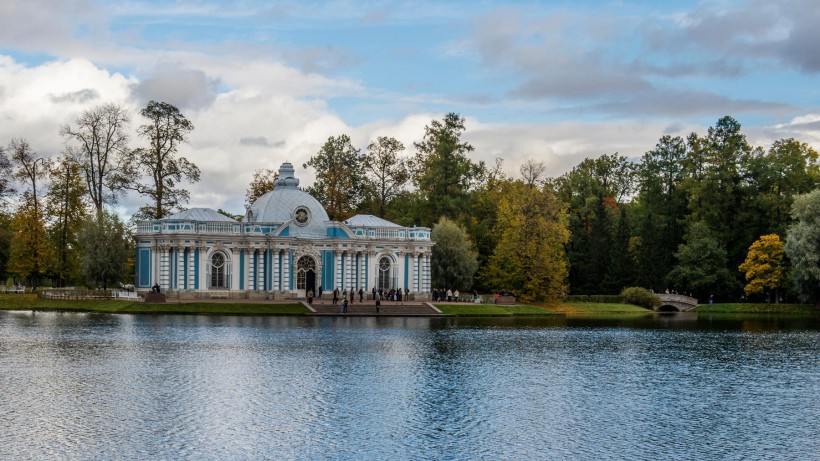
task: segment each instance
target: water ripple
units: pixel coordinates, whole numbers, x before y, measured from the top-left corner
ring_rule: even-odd
[[[114,316],[94,314],[37,314],[0,312],[0,459],[191,459],[332,459],[451,460],[474,459],[811,459],[820,449],[820,408],[815,397],[820,389],[820,334],[818,328],[796,329],[739,324],[673,323],[669,318],[633,326],[597,324],[581,325],[542,320],[322,319],[171,316]]]

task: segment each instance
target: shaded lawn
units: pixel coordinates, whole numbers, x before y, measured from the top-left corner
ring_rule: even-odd
[[[238,315],[301,315],[308,314],[309,310],[299,303],[281,304],[221,303],[196,302],[188,303],[146,303],[127,300],[67,300],[41,299],[34,295],[0,295],[0,310],[43,310],[143,314],[215,314]]]
[[[433,304],[440,310],[446,314],[461,316],[501,316],[524,315],[555,315],[555,312],[546,307],[531,305],[505,305],[463,303],[465,304]]]
[[[811,305],[803,304],[779,304],[757,303],[723,303],[719,304],[706,304],[698,306],[694,311],[700,313],[755,313],[768,314],[772,313],[781,314],[804,315],[820,315],[820,310]]]
[[[645,308],[629,304],[613,303],[562,303],[558,304],[545,304],[544,306],[556,312],[568,315],[586,315],[609,314],[638,314],[643,315],[653,313],[653,311]]]

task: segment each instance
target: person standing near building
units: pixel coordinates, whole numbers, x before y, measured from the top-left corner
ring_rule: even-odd
[[[308,290],[306,294],[307,300],[309,305],[312,305],[313,301],[314,294],[312,290]]]

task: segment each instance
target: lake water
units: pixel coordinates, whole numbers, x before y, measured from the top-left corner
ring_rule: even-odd
[[[0,459],[180,459],[203,460],[258,459],[521,460],[544,459],[820,459],[820,325],[816,319],[714,318],[683,314],[627,320],[377,318],[226,317],[0,312]]]

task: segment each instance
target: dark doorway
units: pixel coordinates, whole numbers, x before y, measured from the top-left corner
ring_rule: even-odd
[[[316,293],[315,277],[315,273],[312,269],[305,272],[305,288],[306,290],[305,292],[307,295],[307,291],[313,291],[315,295]]]

